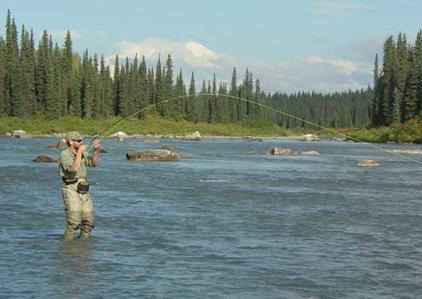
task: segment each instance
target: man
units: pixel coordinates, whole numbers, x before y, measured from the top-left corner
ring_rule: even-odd
[[[59,174],[62,178],[62,193],[64,202],[66,219],[66,229],[62,240],[73,240],[74,232],[80,229],[80,234],[79,238],[82,240],[90,240],[91,231],[95,225],[92,202],[89,192],[89,185],[86,179],[87,173],[87,167],[96,167],[99,161],[100,143],[98,139],[93,142],[94,152],[92,159],[88,159],[87,151],[89,145],[83,143],[83,138],[77,131],[72,131],[67,133],[65,138],[68,148],[60,154],[58,166],[59,170]]]

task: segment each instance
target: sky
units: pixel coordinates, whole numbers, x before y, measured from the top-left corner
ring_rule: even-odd
[[[36,38],[40,37],[43,29],[52,35],[54,41],[62,45],[67,29],[71,32],[74,50],[81,53],[87,48],[91,54],[103,55],[108,63],[113,64],[115,55],[132,58],[137,54],[146,58],[148,64],[155,65],[159,55],[164,58],[171,53],[176,72],[182,67],[185,81],[189,82],[191,72],[195,73],[196,81],[211,80],[214,72],[219,81],[230,82],[232,70],[236,67],[239,79],[243,79],[246,69],[251,70],[254,79],[260,78],[262,89],[271,92],[286,92],[309,91],[330,92],[362,88],[372,84],[373,61],[376,54],[382,55],[383,42],[390,35],[397,37],[399,32],[406,33],[409,42],[413,44],[418,31],[422,29],[422,0],[374,0],[370,1],[304,0],[291,1],[283,0],[162,0],[158,1],[130,0],[111,1],[89,0],[39,0],[35,1],[13,0],[0,0],[0,19],[3,23],[0,30],[0,35],[4,36],[4,25],[8,8],[19,27],[23,24],[27,28],[33,28]]]

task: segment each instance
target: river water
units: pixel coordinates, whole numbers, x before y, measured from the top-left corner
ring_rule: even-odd
[[[61,242],[60,237],[64,229],[64,214],[56,163],[31,163],[36,154],[45,153],[56,156],[60,151],[46,147],[57,140],[49,138],[19,139],[0,138],[0,298],[11,298],[301,298],[422,298],[422,235],[421,194],[422,167],[364,144],[322,141],[311,143],[282,139],[267,139],[262,142],[252,142],[240,139],[209,139],[198,142],[163,140],[158,144],[144,143],[141,138],[122,142],[103,140],[103,147],[110,152],[101,156],[101,166],[88,170],[97,224],[91,241]],[[125,159],[126,151],[159,148],[165,144],[177,145],[177,152],[192,155],[192,159],[169,162],[130,162]],[[264,154],[272,146],[319,151],[319,156],[276,157]],[[376,159],[382,166],[373,170],[354,166],[361,159]],[[403,148],[418,149],[418,146],[380,145],[386,149]]]

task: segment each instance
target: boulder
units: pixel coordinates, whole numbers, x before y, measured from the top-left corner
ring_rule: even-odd
[[[159,137],[152,135],[149,134],[145,136],[144,137],[143,139],[144,143],[159,143],[160,141]]]
[[[117,139],[120,141],[124,141],[122,140],[126,139],[130,137],[125,133],[121,131],[115,133],[111,135],[110,134],[110,138]]]
[[[420,149],[413,149],[415,150],[409,149],[394,149],[389,152],[404,154],[405,154],[422,155],[422,150]]]
[[[298,155],[298,152],[291,149],[285,148],[281,148],[275,147],[271,149],[269,153],[272,155],[280,155],[285,156],[294,155]]]
[[[32,138],[32,135],[31,135],[27,133],[23,130],[14,130],[11,135],[12,137],[19,138]]]
[[[67,147],[68,147],[65,139],[64,138],[60,139],[56,144],[49,144],[48,147],[51,148],[65,149],[67,149]]]
[[[250,137],[252,138],[247,138],[248,141],[253,142],[263,142],[263,139],[262,138],[254,137]]]
[[[380,165],[379,163],[373,160],[363,160],[359,162],[358,162],[356,166],[361,167],[379,167]]]
[[[182,136],[181,139],[184,140],[195,141],[199,141],[201,140],[201,136],[199,131],[196,131],[192,133],[193,134]]]
[[[312,156],[316,156],[320,154],[316,151],[312,150],[310,151],[304,151],[300,152],[301,155]]]
[[[346,141],[346,138],[344,137],[334,137],[329,140],[337,142],[342,142]]]
[[[311,134],[306,134],[302,136],[301,140],[304,141],[318,141],[319,139],[319,137],[315,135]]]
[[[169,150],[161,149],[157,149],[159,150],[151,150],[135,152],[127,152],[126,156],[127,160],[148,161],[176,161],[180,159],[187,158],[191,158],[191,156],[187,155],[178,154],[173,152]]]
[[[171,144],[165,144],[167,145],[163,145],[161,148],[161,149],[168,150],[173,152],[175,151],[177,147],[175,145]]]
[[[58,160],[48,155],[44,154],[41,154],[37,156],[31,161],[36,162],[58,162]]]
[[[61,149],[67,149],[68,146],[66,140],[63,138],[62,138],[57,142],[56,147],[56,148]]]

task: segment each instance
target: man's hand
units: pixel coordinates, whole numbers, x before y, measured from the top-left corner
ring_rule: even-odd
[[[82,154],[84,152],[89,148],[89,145],[85,144],[82,144],[78,149],[78,153]]]
[[[94,152],[95,151],[99,151],[101,147],[100,140],[96,139],[93,141]]]

